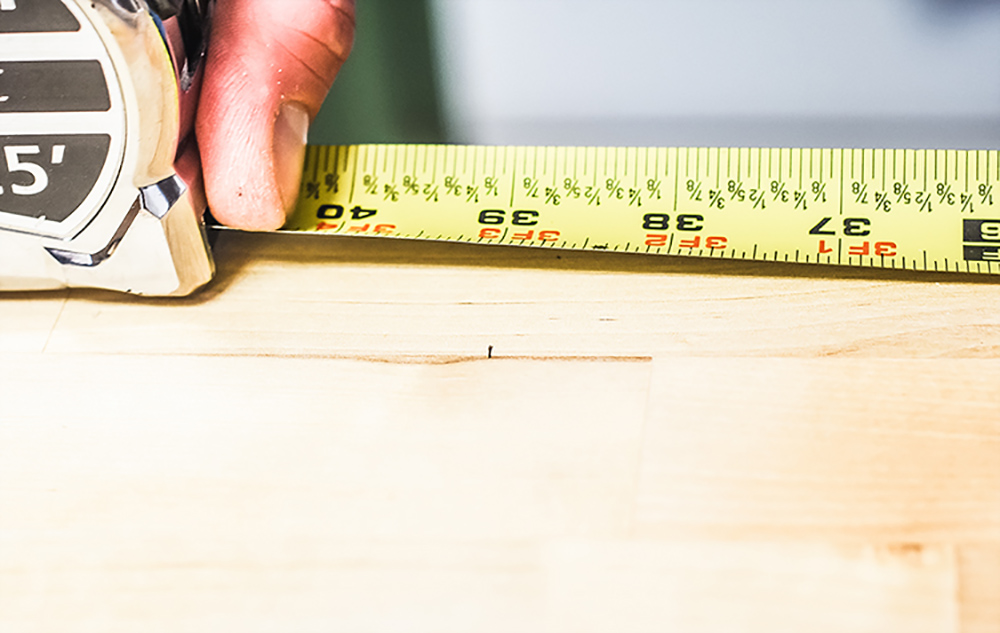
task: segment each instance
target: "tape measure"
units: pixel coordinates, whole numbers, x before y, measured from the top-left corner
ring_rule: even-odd
[[[584,148],[409,145],[364,145],[309,148],[299,205],[284,230],[535,247],[972,273],[1000,273],[1000,209],[995,208],[994,186],[1000,178],[1000,153],[993,151],[686,148]],[[201,219],[204,203],[194,177],[174,162],[188,132],[182,124],[198,102],[198,79],[210,33],[212,0],[0,0],[0,291],[92,286],[149,295],[186,295],[210,280],[214,270]]]
[[[206,47],[209,0],[0,0],[0,290],[26,290],[68,287],[96,287],[152,295],[185,295],[209,281],[214,271],[200,220],[203,204],[175,165],[176,150],[185,134],[182,115],[197,104],[197,78]]]
[[[950,272],[1000,273],[1000,214],[994,189],[1000,178],[1000,154],[996,151],[853,149],[514,147],[426,145],[360,145],[356,146],[312,146],[308,148],[300,203],[284,230],[291,231],[550,248]]]

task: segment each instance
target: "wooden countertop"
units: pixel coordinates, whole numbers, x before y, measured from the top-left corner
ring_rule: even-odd
[[[217,243],[218,280],[194,298],[156,301],[90,291],[3,295],[0,311],[0,631],[17,631],[805,631],[1000,632],[1000,279],[994,278],[339,238],[226,233]]]

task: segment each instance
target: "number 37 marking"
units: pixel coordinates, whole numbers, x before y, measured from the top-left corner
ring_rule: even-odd
[[[845,218],[843,221],[843,234],[847,236],[868,236],[871,232],[870,227],[871,221],[867,218]],[[828,217],[823,217],[815,226],[810,229],[809,234],[814,235],[836,235],[836,231],[831,228],[827,228],[827,224],[834,218]]]

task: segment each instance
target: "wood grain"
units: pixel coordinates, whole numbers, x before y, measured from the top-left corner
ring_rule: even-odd
[[[81,290],[0,298],[0,631],[539,631],[869,631],[998,633],[1000,620],[1000,288],[993,279],[459,246],[227,233],[218,242],[220,279],[198,297],[176,301],[139,299]]]
[[[68,291],[35,293],[11,293],[0,296],[0,353],[11,352],[42,352],[45,348],[66,303]]]
[[[856,549],[797,543],[730,543],[699,540],[690,542],[581,543],[560,545],[551,555],[551,587],[557,631],[606,632],[621,630],[650,632],[668,630],[711,632],[740,630],[757,631],[955,631],[954,564],[947,550],[934,549],[908,553],[870,548]]]
[[[906,543],[998,540],[1000,532],[1000,362],[988,360],[786,359],[686,359],[656,360],[644,443],[637,516],[639,534],[712,533],[728,536],[757,535],[779,538],[825,536],[874,543]]]
[[[960,630],[966,633],[1000,633],[1000,546],[995,539],[991,542],[966,544],[961,547],[958,552],[959,591],[958,600],[961,611]]]
[[[220,237],[218,248],[220,276],[214,286],[192,300],[142,301],[110,294],[74,291],[49,342],[49,350],[68,352],[315,355],[396,360],[427,357],[482,357],[490,346],[501,356],[852,356],[897,358],[994,357],[1000,354],[1000,286],[993,277],[944,275],[629,255],[563,252],[509,247],[483,247],[373,239],[227,233]]]

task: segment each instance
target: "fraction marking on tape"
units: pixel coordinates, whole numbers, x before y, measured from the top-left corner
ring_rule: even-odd
[[[811,263],[928,271],[1000,273],[1000,209],[993,189],[1000,180],[1000,152],[989,150],[542,147],[431,145],[309,146],[299,204],[284,230],[564,249],[691,256],[723,259]]]

